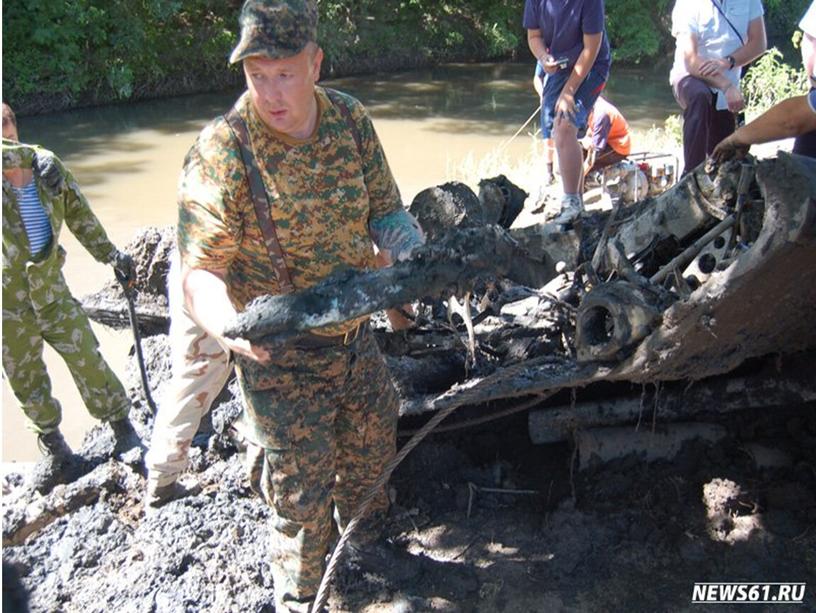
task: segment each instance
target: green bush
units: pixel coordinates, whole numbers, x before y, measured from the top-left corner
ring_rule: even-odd
[[[521,9],[518,2],[510,0],[460,0],[453,2],[439,2],[435,0],[321,0],[319,4],[321,20],[319,38],[326,54],[329,71],[352,72],[371,68],[372,64],[383,68],[435,61],[502,58],[506,57],[517,49],[521,41]]]
[[[787,41],[796,26],[810,4],[812,0],[764,0],[763,4],[766,12],[765,18],[766,22],[766,28],[770,36],[779,38]]]
[[[36,111],[41,106],[53,105],[55,96],[66,106],[91,102],[128,99],[153,88],[168,87],[168,82],[184,83],[208,75],[224,74],[226,57],[235,40],[237,6],[213,0],[198,0],[182,2],[178,0],[74,0],[67,2],[48,0],[24,0],[3,3],[3,96],[14,105]]]
[[[751,66],[742,81],[743,92],[747,99],[746,115],[749,120],[759,115],[775,104],[792,96],[804,94],[808,89],[808,76],[802,67],[795,68],[785,62],[783,54],[777,48],[771,48]]]
[[[670,34],[665,26],[665,16],[671,9],[673,3],[669,0],[618,0],[607,2],[605,6],[607,15],[607,29],[613,50],[614,58],[620,62],[637,63],[657,56],[663,47],[669,47]]]
[[[682,130],[682,116],[678,114],[672,114],[665,120],[663,128],[668,138],[676,144],[681,146],[683,141]]]

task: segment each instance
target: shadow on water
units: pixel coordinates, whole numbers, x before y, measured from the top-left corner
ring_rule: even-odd
[[[198,131],[212,118],[224,112],[237,96],[237,91],[212,94],[203,94],[82,109],[40,116],[21,118],[21,137],[25,140],[44,143],[62,156],[81,154],[90,155],[109,152],[133,152],[138,150],[149,151],[152,146],[118,138],[131,132],[150,130],[169,136],[181,133]],[[155,146],[161,146],[157,139]]]
[[[456,135],[509,136],[530,116],[538,104],[532,87],[533,63],[508,64],[453,64],[415,71],[331,80],[324,84],[349,92],[365,103],[375,120],[429,120],[422,129]],[[163,137],[194,134],[210,120],[226,110],[240,92],[196,95],[79,110],[21,119],[21,135],[25,141],[43,143],[64,157],[69,156],[142,152],[148,157],[153,149],[164,146]],[[668,85],[667,73],[649,68],[614,68],[606,92],[610,100],[619,107],[633,126],[641,129],[662,124],[668,115],[679,112]],[[87,169],[95,174],[133,172],[132,165],[113,163]],[[128,139],[128,133],[151,131],[156,133],[155,141]],[[532,121],[530,129],[535,130],[538,121]]]

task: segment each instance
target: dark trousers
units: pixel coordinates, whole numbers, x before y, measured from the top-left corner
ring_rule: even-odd
[[[793,148],[793,153],[810,157],[816,158],[816,131],[812,131],[796,137]],[[812,87],[810,91],[814,91]]]
[[[793,153],[810,157],[816,158],[816,131],[811,131],[797,137],[794,142]]]
[[[735,115],[727,110],[716,110],[716,94],[712,93],[708,85],[694,77],[686,76],[674,88],[675,97],[683,110],[684,125],[683,129],[684,175],[702,163],[719,142],[735,131]]]

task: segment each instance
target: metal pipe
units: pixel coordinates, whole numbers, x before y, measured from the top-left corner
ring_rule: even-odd
[[[735,222],[735,218],[733,214],[728,216],[690,246],[674,258],[650,278],[651,283],[660,283],[676,268],[684,266],[700,253],[705,246],[716,238],[726,230],[732,227]]]

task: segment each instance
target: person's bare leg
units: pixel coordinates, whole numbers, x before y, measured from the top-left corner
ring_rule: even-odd
[[[561,212],[554,222],[565,224],[569,223],[581,215],[583,208],[582,194],[580,192],[583,174],[583,159],[582,150],[577,138],[577,127],[567,120],[557,120],[554,127],[554,138],[561,176],[563,193],[561,204]]]
[[[554,138],[564,194],[579,194],[582,175],[582,164],[583,160],[582,151],[577,138],[577,127],[568,121],[564,120],[556,123],[554,130]]]
[[[554,158],[555,150],[553,138],[544,139],[544,153],[547,170],[546,177],[546,183],[550,185],[554,183],[555,179],[554,174]]]

